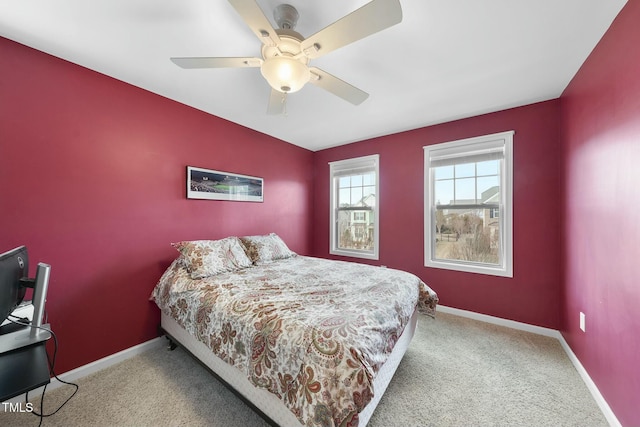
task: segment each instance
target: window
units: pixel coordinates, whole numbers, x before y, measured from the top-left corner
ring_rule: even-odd
[[[439,268],[512,277],[512,157],[513,131],[433,145],[424,147],[425,161],[425,266]]]
[[[334,162],[330,162],[330,193],[331,207],[330,230],[330,253],[334,254],[371,259],[378,259],[378,213],[379,205],[378,192],[379,170],[379,155],[372,155],[363,157]]]

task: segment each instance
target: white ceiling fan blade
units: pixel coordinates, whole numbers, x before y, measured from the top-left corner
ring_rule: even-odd
[[[328,91],[341,98],[355,105],[358,105],[368,98],[369,94],[318,68],[310,66],[311,78],[309,82]]]
[[[285,113],[286,101],[286,94],[278,91],[272,88],[270,96],[267,110],[267,114],[272,115],[279,115]]]
[[[249,57],[171,57],[171,61],[182,68],[188,69],[205,68],[232,68],[255,67],[261,67],[263,60],[259,58]]]
[[[309,58],[316,58],[344,46],[359,40],[396,24],[402,21],[402,10],[398,0],[373,0],[365,5],[304,40],[301,44],[302,49]]]
[[[240,15],[248,26],[265,45],[274,46],[278,45],[280,43],[280,39],[270,22],[267,18],[262,10],[255,0],[228,0],[230,3]]]

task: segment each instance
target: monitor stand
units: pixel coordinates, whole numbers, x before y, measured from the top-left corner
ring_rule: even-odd
[[[34,286],[33,299],[34,311],[32,320],[30,325],[21,327],[6,333],[0,334],[0,354],[24,347],[36,344],[48,340],[51,336],[48,324],[43,325],[42,322],[51,268],[49,264],[38,263]]]

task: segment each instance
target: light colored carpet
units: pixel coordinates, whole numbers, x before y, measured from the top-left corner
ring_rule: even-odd
[[[606,420],[557,340],[439,312],[436,319],[421,316],[416,334],[388,389],[369,423],[370,427],[414,426],[607,426]],[[43,426],[220,426],[231,427],[267,426],[267,424],[182,350],[168,351],[163,347],[137,356],[78,381],[81,390],[58,414],[44,419]],[[0,426],[37,426],[40,419],[29,413],[7,413],[0,410]],[[45,413],[53,411],[72,390],[66,386],[45,395]],[[33,399],[37,408],[40,399]]]

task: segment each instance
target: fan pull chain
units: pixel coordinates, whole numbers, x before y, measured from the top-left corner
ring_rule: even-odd
[[[287,117],[286,102],[287,96],[287,92],[283,92],[282,101],[282,112],[283,116]]]

